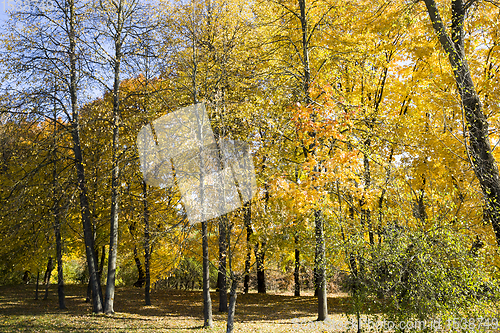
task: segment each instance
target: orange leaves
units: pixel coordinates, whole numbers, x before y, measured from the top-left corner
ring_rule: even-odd
[[[342,106],[341,103],[335,103],[330,99],[323,105],[318,107],[314,106],[302,106],[299,102],[293,110],[294,114],[291,120],[294,122],[297,135],[304,145],[312,145],[316,146],[321,142],[335,140],[345,140],[345,132],[348,132],[351,126],[350,119],[353,113],[351,109],[346,112],[339,110],[339,104]]]

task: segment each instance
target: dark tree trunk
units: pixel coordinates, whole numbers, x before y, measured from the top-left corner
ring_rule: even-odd
[[[143,199],[144,207],[143,211],[144,215],[144,245],[145,267],[145,301],[146,305],[151,305],[150,294],[150,260],[152,249],[150,242],[150,237],[149,214],[149,208],[147,198],[148,194],[147,193],[147,184],[143,179]]]
[[[208,239],[207,222],[205,221],[201,223],[202,225],[202,241],[203,263],[203,290],[204,312],[204,327],[212,327],[212,306],[210,294],[210,278],[209,265],[210,265],[208,253]]]
[[[91,301],[92,297],[92,289],[90,277],[89,278],[87,285],[86,299],[85,302],[87,303]]]
[[[237,295],[237,289],[239,278],[240,277],[234,276],[232,273],[231,280],[231,285],[230,296],[228,313],[227,322],[227,328],[226,333],[232,333],[234,329],[234,319],[236,303]]]
[[[422,226],[424,224],[427,217],[424,200],[425,192],[424,188],[423,188],[418,191],[419,193],[416,199],[416,201],[413,205],[413,216],[422,223]],[[424,185],[425,183],[425,178],[424,180]]]
[[[247,202],[244,206],[244,224],[246,228],[246,256],[245,260],[244,283],[244,292],[246,295],[249,291],[250,272],[251,260],[251,253],[252,249],[251,244],[251,237],[253,233],[251,218],[251,203]]]
[[[357,332],[360,333],[361,331],[360,309],[359,298],[359,287],[360,287],[357,264],[355,255],[351,252],[349,255],[349,267],[351,275],[351,284],[350,288],[354,299],[357,323]]]
[[[382,242],[382,237],[383,213],[383,209],[384,197],[386,192],[386,188],[383,188],[379,198],[378,201],[378,226],[377,230],[378,238],[378,244],[380,245]],[[390,179],[391,171],[390,164],[391,164],[394,152],[394,147],[392,147],[389,156],[388,160],[389,166],[386,167],[386,173],[385,184],[388,184]]]
[[[62,249],[61,226],[60,208],[59,203],[58,197],[57,176],[57,144],[56,140],[57,136],[57,109],[54,105],[54,129],[53,133],[54,137],[53,156],[53,193],[52,191],[53,199],[54,229],[55,234],[56,250],[56,255],[58,278],[58,293],[59,309],[65,309],[64,279],[63,272]],[[54,93],[57,94],[56,90]]]
[[[68,54],[69,58],[70,76],[70,95],[72,114],[72,124],[71,128],[73,143],[73,150],[74,154],[78,185],[80,193],[80,205],[84,235],[87,264],[89,271],[92,292],[93,306],[93,313],[102,313],[102,292],[100,287],[100,283],[97,277],[96,260],[94,249],[94,240],[92,230],[92,224],[90,214],[83,159],[80,138],[80,126],[78,118],[78,104],[77,71],[76,30],[76,17],[74,0],[68,0],[68,6],[69,50]]]
[[[40,273],[38,270],[37,274],[36,287],[35,296],[35,300],[38,300],[39,284],[39,279]]]
[[[101,281],[103,271],[104,267],[105,257],[105,245],[102,245],[101,250],[101,257],[99,262],[98,276],[99,281]],[[97,255],[97,250],[96,252],[96,257]]]
[[[317,268],[316,265],[313,269],[314,281],[314,297],[318,297],[319,293],[320,277],[317,272]],[[315,263],[318,259],[317,258],[317,253],[315,253]]]
[[[151,283],[150,276],[150,255],[149,250],[148,253],[144,255],[146,256],[145,263],[145,304],[147,305],[151,305],[150,292],[151,287],[150,284]]]
[[[45,290],[45,294],[43,299],[46,300],[48,297],[48,291],[50,283],[51,274],[53,269],[53,261],[52,257],[49,256],[47,267],[44,277]]]
[[[138,272],[138,279],[134,284],[135,288],[136,287],[142,288],[144,286],[145,282],[145,275],[144,270],[142,264],[138,255],[137,246],[134,245],[133,256],[134,254],[134,259]]]
[[[355,254],[351,252],[349,256],[349,265],[351,276],[351,280],[352,284],[351,285],[351,289],[354,293],[357,291],[358,287],[358,272],[356,259]]]
[[[218,274],[219,308],[219,312],[228,312],[227,297],[227,283],[226,279],[227,257],[227,234],[228,220],[226,215],[222,215],[224,216],[219,217],[219,264]]]
[[[233,225],[228,219],[227,239],[227,243],[228,263],[228,269],[230,274],[233,274],[232,265],[232,257],[233,259],[231,252],[231,237]]]
[[[294,238],[295,248],[295,254],[294,283],[294,296],[300,296],[300,251],[298,247],[299,243],[299,237],[296,233]]]
[[[96,257],[94,249],[94,241],[91,222],[85,182],[84,169],[81,157],[81,152],[79,147],[79,138],[74,139],[78,144],[75,144],[75,155],[78,156],[76,166],[77,164],[77,174],[79,179],[80,195],[80,199],[82,210],[82,215],[84,231],[85,247],[86,248],[87,264],[89,271],[89,283],[92,295],[93,305],[93,313],[102,313],[102,293],[96,267]],[[79,137],[79,134],[75,135]]]
[[[101,261],[97,260],[99,259],[99,252],[98,248],[95,248],[96,266],[97,268],[98,266],[97,274],[97,278],[100,284],[103,268],[104,259],[105,255],[101,252]],[[87,294],[85,302],[90,302],[92,295],[91,281],[89,277],[87,288]],[[104,252],[105,248],[103,245],[102,249]],[[94,241],[95,239],[95,234],[94,236]]]
[[[256,244],[255,251],[257,274],[257,289],[258,293],[266,293],[265,268],[265,263],[264,265],[265,255],[265,250],[264,248],[266,244],[265,242],[261,242]]]
[[[497,164],[493,156],[489,136],[489,127],[486,116],[482,110],[481,102],[474,85],[465,54],[464,43],[464,22],[467,10],[475,1],[451,0],[451,19],[451,38],[446,31],[435,0],[424,0],[431,22],[441,44],[448,56],[461,99],[469,134],[468,151],[473,168],[482,190],[486,205],[487,216],[492,225],[498,245],[500,246],[500,178]]]
[[[62,253],[62,243],[60,229],[60,221],[57,221],[55,225],[56,247],[57,273],[58,271],[58,291],[59,309],[66,309],[65,303],[64,284],[63,268]]]
[[[94,250],[94,242],[91,223],[90,216],[87,192],[85,183],[84,168],[79,139],[79,132],[78,125],[75,125],[73,134],[75,145],[74,143],[74,148],[78,181],[80,192],[80,201],[84,233],[85,245],[87,260],[87,265],[89,269],[91,292],[92,290],[93,308],[93,313],[102,313],[102,294],[97,276],[96,263],[96,258]]]
[[[366,199],[363,197],[360,202],[361,210],[361,222],[362,226],[367,228],[368,232],[370,245],[374,245],[374,237],[371,216],[371,210],[368,208],[363,208],[366,203]],[[371,183],[370,162],[366,153],[363,154],[364,170],[364,188],[367,192]],[[369,139],[364,142],[365,150],[367,150],[370,148],[371,141]]]
[[[317,276],[318,288],[318,321],[325,321],[328,315],[327,306],[327,291],[326,287],[325,266],[325,254],[324,233],[323,229],[324,221],[322,211],[316,209],[314,213],[315,217],[315,224],[316,246],[316,259],[315,264]]]
[[[304,100],[307,104],[307,105],[311,103],[311,99],[309,91],[311,82],[310,66],[308,50],[309,52],[309,40],[308,23],[307,19],[306,0],[299,0],[300,13],[299,16],[301,24],[302,42],[302,46],[303,78],[303,84]]]

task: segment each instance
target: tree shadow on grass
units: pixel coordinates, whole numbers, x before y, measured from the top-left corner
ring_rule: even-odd
[[[57,331],[58,325],[64,326],[66,331],[71,332],[73,327],[80,327],[71,323],[72,319],[84,324],[84,330],[89,332],[102,331],[102,327],[107,325],[109,331],[125,331],[136,326],[149,330],[149,327],[163,328],[161,330],[197,330],[202,328],[203,318],[203,300],[201,291],[159,290],[151,294],[152,306],[145,306],[143,289],[125,287],[116,289],[114,307],[116,313],[110,316],[104,315],[92,315],[91,303],[85,303],[86,286],[70,285],[65,287],[67,310],[58,310],[57,286],[51,285],[48,300],[34,300],[34,285],[0,286],[0,316],[21,316],[25,320],[26,316],[31,316],[34,325],[40,325],[46,316],[48,321],[60,321],[60,323],[47,322],[48,331]],[[303,296],[299,297],[282,295],[249,293],[251,294],[238,294],[235,322],[240,323],[252,323],[264,325],[269,322],[284,327],[290,324],[294,318],[312,317],[317,315],[317,299],[313,296]],[[350,298],[344,294],[339,294],[328,297],[328,310],[331,315],[347,313],[351,308]],[[220,326],[225,322],[227,314],[218,312],[218,293],[211,292],[214,321]],[[39,297],[43,297],[43,293],[39,293]]]

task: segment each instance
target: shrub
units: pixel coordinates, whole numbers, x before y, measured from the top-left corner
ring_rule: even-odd
[[[380,300],[385,318],[393,322],[416,320],[422,321],[439,320],[445,321],[453,317],[465,318],[484,317],[487,310],[498,297],[498,285],[495,279],[495,269],[491,262],[487,260],[484,253],[472,250],[473,238],[446,227],[438,227],[427,230],[412,230],[394,225],[385,229],[382,235],[383,241],[377,244],[361,247],[357,246],[360,241],[346,244],[351,272],[349,288],[354,298],[358,314],[362,303],[367,303],[368,298],[376,298]]]

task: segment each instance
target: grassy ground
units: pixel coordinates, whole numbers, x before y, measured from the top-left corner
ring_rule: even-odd
[[[225,332],[226,314],[218,314],[218,294],[212,293],[214,320],[214,329],[203,329],[202,298],[201,291],[157,291],[151,295],[152,306],[144,306],[143,290],[136,288],[117,288],[115,299],[115,314],[111,316],[103,315],[91,315],[91,304],[83,302],[87,287],[71,285],[65,286],[67,310],[58,310],[56,286],[51,286],[47,300],[34,300],[34,285],[29,285],[0,286],[0,332],[199,332]],[[331,321],[321,325],[315,322],[317,303],[312,295],[297,297],[286,295],[264,295],[251,293],[246,295],[238,295],[235,320],[235,332],[331,332],[335,330],[331,324],[346,319],[344,313],[350,309],[350,300],[345,294],[329,295],[328,304]],[[43,297],[42,291],[39,298]]]

